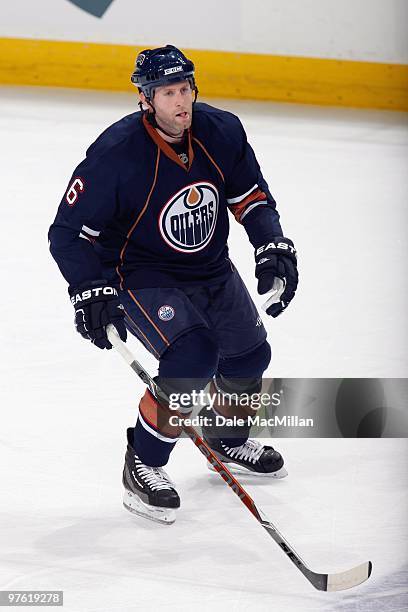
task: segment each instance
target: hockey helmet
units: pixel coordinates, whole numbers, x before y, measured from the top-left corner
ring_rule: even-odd
[[[165,85],[170,85],[185,80],[189,81],[193,92],[196,88],[194,77],[194,64],[177,48],[172,45],[165,45],[167,46],[154,49],[147,49],[138,54],[134,71],[131,77],[131,82],[135,84],[149,101],[153,98],[155,88]]]

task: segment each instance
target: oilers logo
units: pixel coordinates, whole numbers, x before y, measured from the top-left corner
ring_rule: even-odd
[[[219,197],[216,187],[210,183],[200,182],[185,187],[174,195],[164,206],[159,216],[159,227],[162,238],[171,247],[177,251],[189,253],[201,250],[210,242],[215,229],[218,211]]]

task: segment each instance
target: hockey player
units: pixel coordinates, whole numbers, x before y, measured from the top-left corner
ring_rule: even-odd
[[[228,253],[229,212],[242,224],[255,250],[255,271],[260,295],[270,293],[266,313],[275,317],[285,310],[295,293],[298,280],[295,249],[291,240],[283,236],[276,206],[239,119],[233,114],[196,101],[197,95],[193,64],[179,49],[169,45],[139,53],[131,80],[139,89],[140,109],[107,128],[87,150],[86,157],[75,170],[49,232],[50,250],[68,284],[78,332],[100,348],[111,349],[105,327],[112,322],[123,341],[130,330],[159,361],[158,384],[169,394],[203,390],[209,382],[218,393],[253,394],[261,390],[262,375],[270,361],[271,353],[262,321]],[[136,426],[127,430],[127,448],[123,478],[126,508],[155,520],[172,523],[181,499],[164,469],[182,429],[170,423],[169,415],[147,389],[141,400]],[[249,438],[248,411],[233,402],[222,402],[206,412],[209,424],[203,427],[203,436],[222,460],[239,469],[261,475],[280,477],[286,475],[282,456],[274,449]],[[244,425],[228,429],[215,424],[217,414],[243,417]],[[188,415],[192,406],[181,408]]]

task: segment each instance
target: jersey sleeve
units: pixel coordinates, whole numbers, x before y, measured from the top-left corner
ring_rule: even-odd
[[[279,214],[276,208],[276,203],[263,176],[254,152],[247,140],[245,130],[237,118],[238,126],[237,133],[239,137],[235,162],[226,182],[227,204],[235,219],[244,226],[251,242],[255,247],[274,237],[283,235],[279,220]]]
[[[54,221],[49,230],[49,243],[50,251],[66,281],[73,287],[88,281],[103,279],[102,267],[98,256],[93,246],[101,233],[115,214],[118,186],[118,174],[115,170],[114,166],[107,157],[106,158],[87,159],[78,166],[73,174],[60,204]]]

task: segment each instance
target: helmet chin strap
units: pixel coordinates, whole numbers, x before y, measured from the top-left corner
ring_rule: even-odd
[[[179,136],[175,136],[175,135],[168,132],[162,127],[157,123],[156,115],[156,111],[152,102],[151,98],[146,98],[146,101],[152,110],[149,113],[149,110],[143,108],[143,103],[139,100],[139,106],[142,113],[147,113],[147,118],[149,122],[154,128],[159,130],[169,137],[174,139],[178,138],[182,139],[185,134],[189,129],[183,129]],[[197,99],[198,93],[198,89],[196,86],[194,90],[195,94],[193,104],[193,108]]]
[[[178,138],[182,139],[184,135],[187,130],[186,129],[182,129],[180,133],[177,135],[172,134],[168,132],[161,126],[157,123],[156,114],[156,112],[153,106],[153,105],[150,106],[153,108],[153,112],[148,112],[147,118],[149,122],[154,128],[158,129],[162,132],[169,137],[174,139],[178,139]]]

